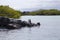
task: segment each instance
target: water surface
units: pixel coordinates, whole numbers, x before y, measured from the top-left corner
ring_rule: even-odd
[[[21,29],[11,30],[2,30],[1,28],[0,33],[0,40],[60,40],[60,16],[22,16],[21,19],[22,20],[28,21],[28,19],[32,19],[30,20],[34,23],[40,22],[41,24],[41,26],[40,27],[36,27],[28,28],[26,27]]]

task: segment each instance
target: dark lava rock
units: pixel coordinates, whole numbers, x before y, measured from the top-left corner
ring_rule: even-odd
[[[0,17],[0,28],[4,28],[3,27],[7,29],[16,29],[24,27],[28,26],[27,27],[40,26],[40,25],[39,21],[37,24],[31,22],[31,20],[28,21],[30,22],[19,20],[13,19],[13,20],[9,18],[4,17]]]

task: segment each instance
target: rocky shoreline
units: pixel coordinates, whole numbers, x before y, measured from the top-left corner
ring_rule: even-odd
[[[39,21],[37,24],[31,22],[30,18],[27,23],[27,21],[18,20],[10,18],[2,17],[0,17],[0,28],[13,29],[18,29],[24,27],[29,27],[40,26],[40,25]]]

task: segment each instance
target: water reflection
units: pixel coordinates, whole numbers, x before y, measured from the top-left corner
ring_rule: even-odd
[[[0,29],[0,40],[18,40],[18,39],[22,38],[21,40],[24,40],[25,39],[25,40],[31,40],[31,37],[32,37],[32,28],[34,28],[33,26],[32,28],[28,28],[28,27],[22,28],[22,29],[8,30],[8,29]],[[19,38],[17,39],[17,38]],[[23,39],[23,38],[25,38]]]

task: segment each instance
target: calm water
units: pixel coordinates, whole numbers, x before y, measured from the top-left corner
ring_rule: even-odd
[[[60,40],[60,16],[22,16],[21,19],[22,20],[28,21],[28,19],[31,19],[33,23],[35,23],[40,22],[41,24],[41,26],[39,27],[29,28],[25,28],[14,30],[2,30],[1,28],[0,33],[0,40]]]

